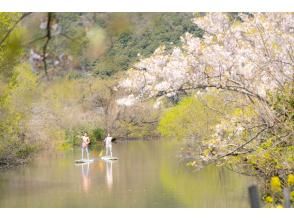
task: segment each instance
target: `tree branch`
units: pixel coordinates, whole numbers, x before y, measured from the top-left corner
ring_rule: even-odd
[[[52,12],[48,12],[47,16],[47,20],[46,31],[47,29],[46,37],[47,39],[43,47],[43,57],[44,71],[47,78],[48,80],[48,70],[46,57],[47,49],[49,42],[51,38],[51,24],[52,16]]]
[[[266,130],[269,128],[266,127],[261,130],[259,132],[246,142],[236,148],[228,153],[225,154],[220,156],[214,160],[218,160],[224,157],[234,154],[234,153],[242,148],[254,140],[261,134]]]
[[[34,43],[40,40],[42,40],[46,38],[48,36],[46,35],[44,36],[42,36],[35,39],[25,44],[25,45],[29,45]]]
[[[3,44],[13,31],[15,29],[19,22],[32,13],[33,12],[26,12],[28,13],[23,13],[22,15],[13,25],[6,33],[2,39],[0,41],[0,46]]]

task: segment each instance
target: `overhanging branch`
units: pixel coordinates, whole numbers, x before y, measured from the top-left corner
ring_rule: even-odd
[[[22,15],[13,25],[6,33],[2,39],[0,41],[0,48],[2,45],[7,39],[16,27],[20,21],[21,21],[26,17],[32,13],[30,12],[26,12],[28,13],[23,13]]]

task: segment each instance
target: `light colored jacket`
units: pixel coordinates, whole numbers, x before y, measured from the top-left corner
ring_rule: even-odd
[[[106,137],[104,141],[106,146],[107,147],[111,147],[112,145],[112,137]]]

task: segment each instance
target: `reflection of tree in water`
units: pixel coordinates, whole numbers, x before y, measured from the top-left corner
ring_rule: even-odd
[[[167,162],[160,164],[160,180],[164,189],[170,193],[181,206],[186,207],[248,207],[249,205],[248,201],[247,188],[253,181],[244,176],[239,175],[233,172],[231,172],[223,168],[214,166],[208,166],[200,171],[191,173],[186,170],[181,170],[181,168],[177,168],[170,166]]]
[[[82,188],[85,193],[89,193],[88,192],[91,186],[91,181],[89,175],[90,168],[90,164],[88,163],[87,163],[80,165],[83,167],[81,168],[82,174]]]

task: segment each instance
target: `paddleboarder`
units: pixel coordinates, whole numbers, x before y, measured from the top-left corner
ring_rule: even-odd
[[[107,136],[104,140],[104,141],[106,149],[106,156],[108,156],[112,157],[112,138],[108,132],[108,134]]]
[[[83,161],[84,151],[85,150],[87,154],[87,158],[89,161],[89,156],[88,147],[90,143],[90,138],[89,138],[87,133],[85,132],[83,136],[81,136],[82,142],[81,148],[82,150],[82,159]]]

